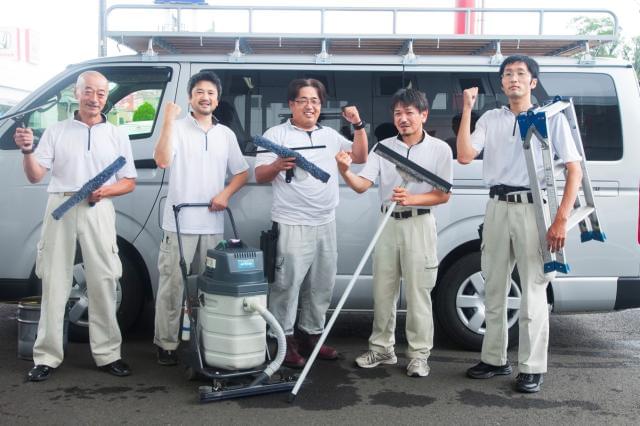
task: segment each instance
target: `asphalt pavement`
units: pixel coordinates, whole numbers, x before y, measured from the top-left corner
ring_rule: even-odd
[[[515,375],[484,380],[472,380],[465,377],[464,370],[478,361],[478,353],[461,350],[439,339],[429,361],[431,372],[427,378],[410,378],[405,375],[406,360],[405,355],[406,345],[400,332],[396,348],[400,364],[366,370],[355,368],[353,360],[366,346],[370,323],[369,315],[343,314],[328,340],[339,349],[341,356],[338,361],[317,361],[294,402],[288,403],[288,392],[201,404],[198,400],[198,387],[208,383],[187,381],[183,367],[164,367],[156,364],[151,311],[147,312],[134,330],[125,339],[122,353],[134,372],[130,377],[118,378],[98,370],[93,362],[87,343],[69,343],[65,363],[44,383],[25,383],[24,378],[32,363],[17,358],[16,305],[0,304],[0,411],[0,423],[5,424],[235,424],[312,425],[343,424],[347,425],[412,424],[640,424],[640,310],[603,314],[552,316],[549,370],[542,390],[539,394],[523,395],[512,390]],[[517,353],[511,350],[510,359],[515,362]]]

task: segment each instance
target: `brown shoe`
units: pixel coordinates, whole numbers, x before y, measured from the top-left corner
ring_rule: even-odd
[[[310,335],[301,333],[300,352],[306,356],[309,356],[319,341],[320,335]],[[327,345],[322,345],[318,353],[318,358],[325,360],[334,360],[338,358],[338,354],[335,348]]]
[[[307,360],[298,352],[298,343],[293,335],[286,335],[286,343],[287,345],[285,358],[283,363],[286,367],[295,368],[303,368]]]

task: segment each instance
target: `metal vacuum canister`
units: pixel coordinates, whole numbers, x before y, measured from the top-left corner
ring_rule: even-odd
[[[201,306],[198,310],[198,319],[201,330],[201,337],[205,361],[208,366],[230,370],[254,368],[264,363],[266,346],[266,323],[260,315],[254,312],[247,312],[243,309],[244,299],[257,300],[259,304],[266,306],[268,286],[263,273],[263,255],[261,251],[247,246],[241,242],[237,241],[233,243],[222,242],[214,249],[207,250],[206,271],[198,277],[198,293]]]

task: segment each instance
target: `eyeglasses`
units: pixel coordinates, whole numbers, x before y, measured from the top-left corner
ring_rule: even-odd
[[[502,78],[509,79],[510,79],[516,75],[517,79],[522,80],[529,76],[529,73],[525,71],[520,71],[515,73],[510,71],[509,71],[502,73]]]
[[[298,98],[293,101],[297,104],[297,105],[303,106],[302,105],[310,104],[313,106],[319,106],[321,103],[320,99],[316,98]]]

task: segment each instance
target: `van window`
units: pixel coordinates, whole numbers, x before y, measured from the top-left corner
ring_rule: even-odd
[[[115,125],[124,127],[132,139],[148,138],[152,133],[157,119],[158,109],[167,83],[171,77],[171,69],[164,67],[112,67],[95,69],[106,76],[109,81],[109,98],[104,110],[109,122]],[[24,117],[22,121],[14,126],[24,125],[33,129],[36,143],[47,127],[71,117],[77,108],[77,101],[74,95],[75,82],[78,74],[69,76],[40,95],[31,105],[37,106],[57,96],[59,100],[56,104],[45,110],[37,110]],[[0,142],[0,149],[17,149],[13,139],[14,129],[4,133]],[[29,109],[30,105],[24,108]]]
[[[614,161],[622,158],[623,151],[622,132],[619,103],[613,80],[610,75],[587,73],[540,73],[540,84],[545,93],[544,98],[549,98],[557,95],[573,97],[579,127],[587,160],[598,161]]]
[[[327,102],[323,105],[320,124],[334,128],[348,138],[353,138],[351,126],[341,117],[341,107],[350,103],[358,106],[362,117],[366,122],[371,146],[380,140],[397,134],[390,112],[390,97],[400,88],[410,86],[426,93],[431,109],[425,128],[428,133],[447,142],[451,147],[455,158],[456,130],[462,108],[462,90],[473,85],[480,89],[471,125],[486,111],[506,105],[508,101],[502,90],[497,73],[472,72],[462,73],[335,71],[320,72],[316,70],[308,73],[296,70],[215,70],[223,81],[223,95],[215,116],[234,131],[245,154],[250,155],[253,147],[249,142],[252,135],[262,134],[267,128],[281,123],[290,117],[286,96],[287,85],[293,78],[312,77],[321,80],[327,88]],[[604,74],[582,73],[542,73],[539,84],[532,94],[532,102],[540,104],[556,95],[573,97],[587,159],[612,161],[622,158],[622,135],[618,101],[611,77]]]

